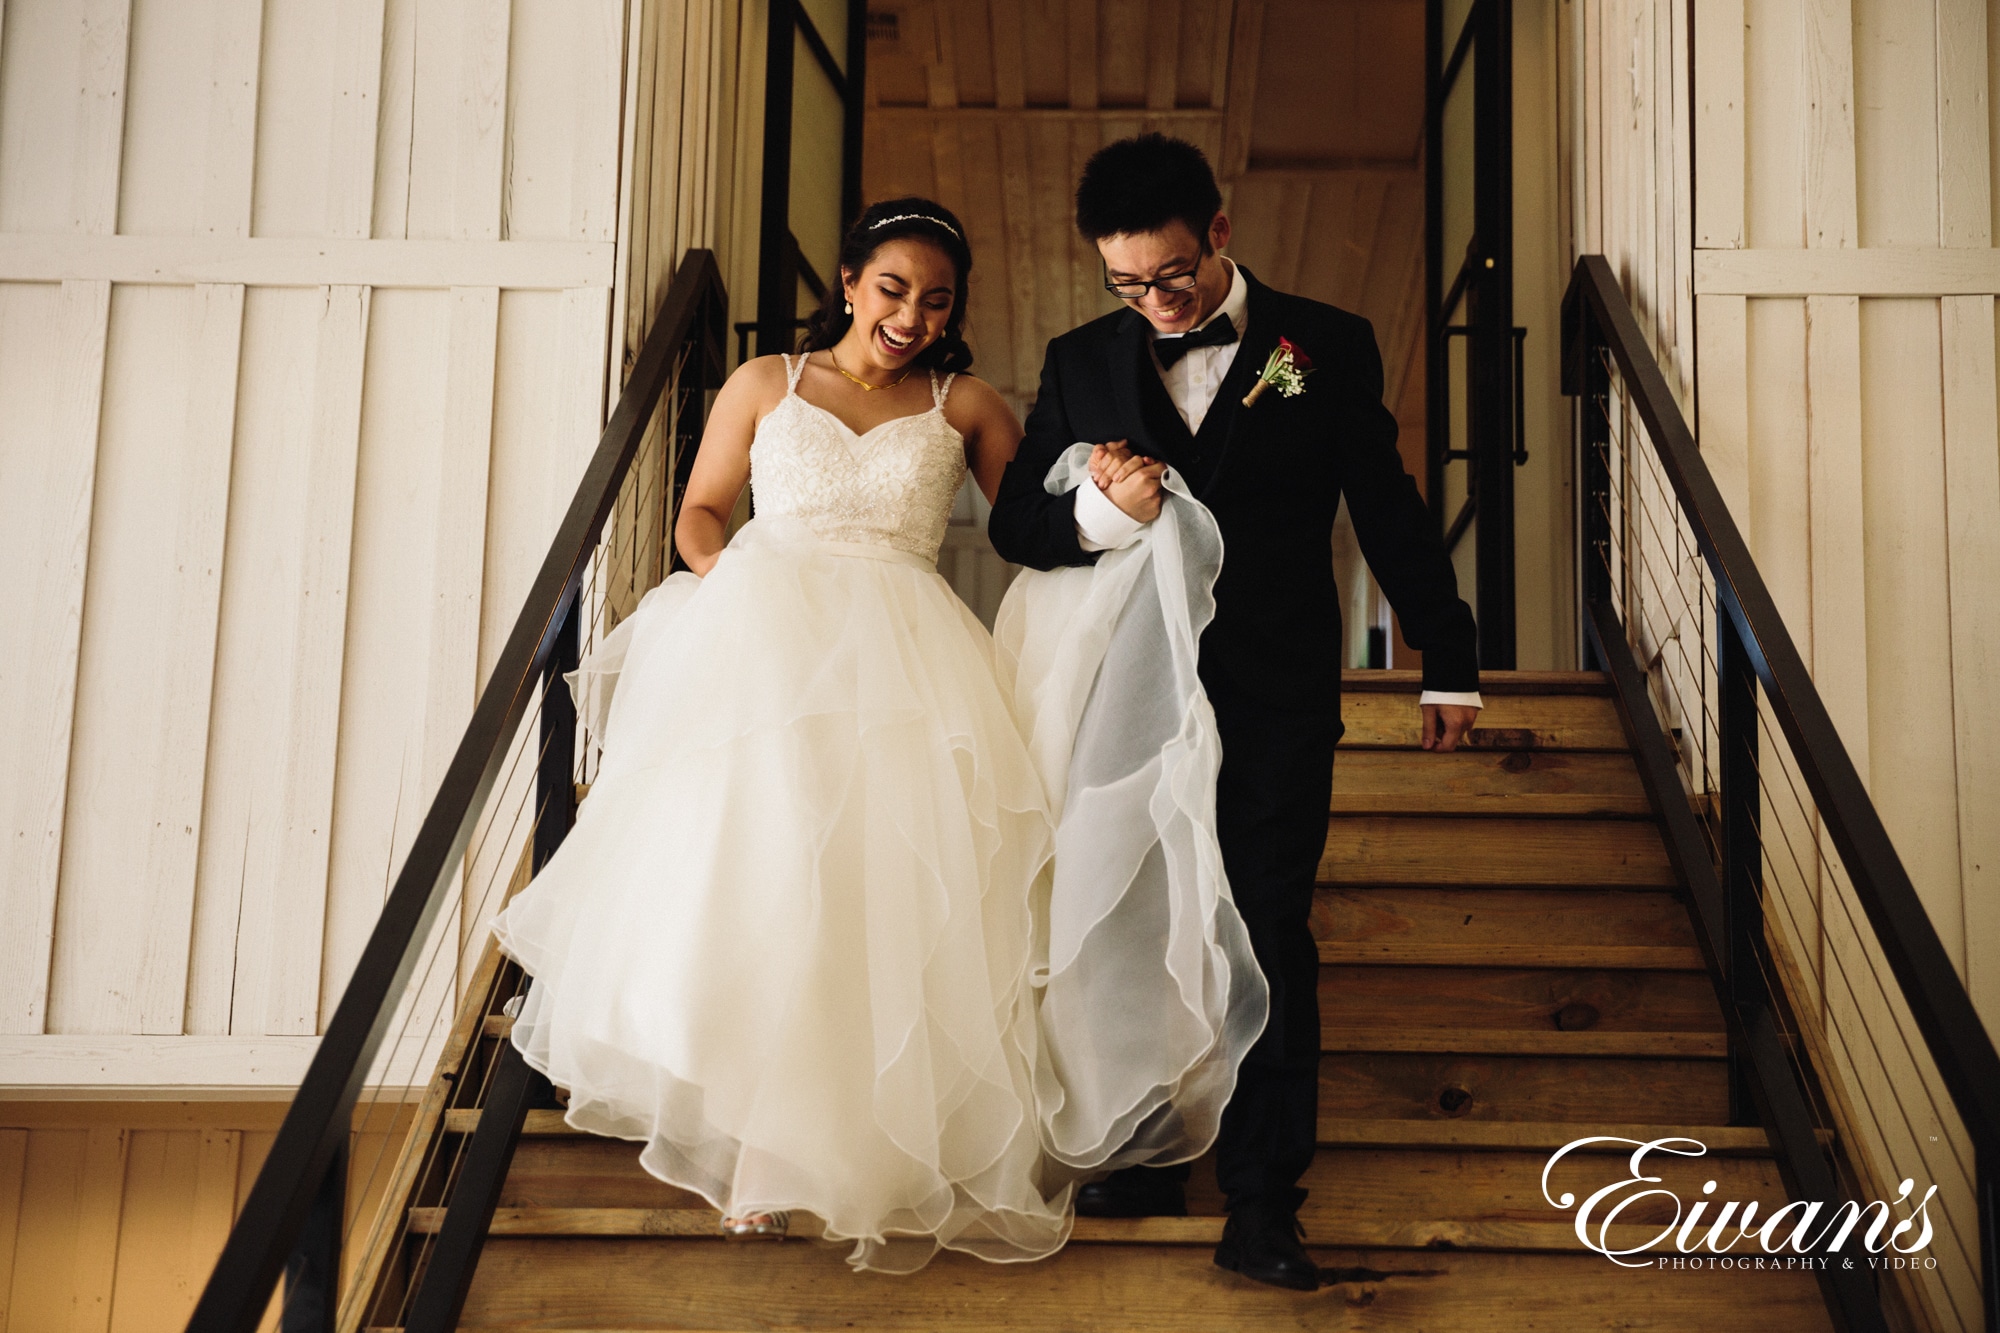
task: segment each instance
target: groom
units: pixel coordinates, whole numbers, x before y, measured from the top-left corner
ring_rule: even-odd
[[[1162,508],[1161,472],[1176,468],[1219,523],[1224,549],[1213,620],[1200,640],[1199,671],[1216,716],[1224,756],[1217,783],[1217,831],[1232,893],[1270,988],[1270,1021],[1242,1065],[1216,1141],[1217,1171],[1230,1214],[1214,1261],[1259,1281],[1308,1290],[1319,1282],[1296,1219],[1316,1141],[1319,1048],[1318,953],[1308,922],[1326,830],[1339,714],[1341,615],[1331,561],[1331,531],[1343,494],[1365,558],[1401,620],[1407,642],[1424,653],[1423,748],[1452,751],[1479,711],[1475,624],[1395,446],[1397,423],[1383,404],[1381,359],[1368,321],[1325,304],[1273,290],[1221,254],[1232,234],[1208,160],[1194,145],[1156,133],[1111,143],[1089,159],[1076,192],[1076,224],[1104,259],[1106,284],[1127,306],[1053,340],[1017,457],[1007,466],[990,519],[990,540],[1003,558],[1038,569],[1093,563],[1097,552],[1130,543]],[[1077,1211],[1100,1216],[1182,1215],[1187,1166],[1122,1170],[1080,1192]],[[1314,368],[1291,397],[1269,385],[1252,407],[1243,403],[1283,336]],[[1053,496],[1042,485],[1053,462],[1076,441],[1095,442],[1091,484]]]

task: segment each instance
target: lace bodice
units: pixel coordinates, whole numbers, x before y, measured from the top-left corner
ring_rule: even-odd
[[[751,447],[751,487],[756,513],[799,517],[823,540],[884,545],[935,561],[966,468],[964,437],[946,422],[943,408],[954,376],[931,377],[934,406],[930,411],[893,418],[858,435],[830,411],[807,402],[795,390],[805,359],[786,356],[789,392],[758,425]]]

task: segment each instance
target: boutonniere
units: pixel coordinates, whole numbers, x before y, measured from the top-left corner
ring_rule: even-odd
[[[1275,386],[1283,397],[1295,396],[1303,391],[1305,377],[1313,368],[1310,358],[1287,338],[1281,337],[1277,348],[1272,352],[1258,378],[1242,402],[1246,408],[1254,406],[1258,399],[1268,387]]]

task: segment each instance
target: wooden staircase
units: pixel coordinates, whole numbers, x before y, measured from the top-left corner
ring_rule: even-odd
[[[1197,1164],[1188,1219],[1078,1220],[1071,1246],[1042,1263],[999,1266],[947,1253],[910,1278],[850,1273],[840,1248],[796,1236],[781,1242],[726,1242],[702,1199],[664,1186],[638,1168],[636,1145],[574,1134],[554,1111],[530,1112],[461,1318],[464,1329],[1499,1329],[1822,1330],[1832,1326],[1814,1278],[1801,1271],[1623,1269],[1579,1243],[1571,1214],[1544,1201],[1541,1174],[1552,1150],[1586,1135],[1695,1137],[1711,1149],[1704,1159],[1647,1159],[1684,1203],[1754,1200],[1764,1215],[1786,1200],[1763,1129],[1729,1125],[1727,1046],[1722,1014],[1605,680],[1589,674],[1488,673],[1485,710],[1467,748],[1449,756],[1420,751],[1413,673],[1351,673],[1315,922],[1322,968],[1321,1143],[1301,1221],[1331,1284],[1300,1294],[1247,1282],[1209,1262],[1222,1220],[1210,1162]],[[1565,1158],[1550,1186],[1582,1195],[1625,1176],[1627,1149]],[[1643,1245],[1673,1219],[1672,1202],[1630,1211],[1613,1244]],[[442,1208],[409,1207],[399,1244],[416,1246],[441,1223]],[[445,1137],[470,1134],[481,1112],[457,1108],[437,1117]],[[506,1020],[486,1019],[489,1042]]]

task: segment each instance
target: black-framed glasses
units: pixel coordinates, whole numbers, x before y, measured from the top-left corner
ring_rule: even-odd
[[[1105,289],[1122,299],[1135,300],[1143,298],[1149,289],[1156,289],[1167,294],[1188,290],[1196,285],[1201,263],[1208,253],[1205,249],[1194,261],[1194,267],[1185,272],[1151,280],[1137,280],[1122,282],[1108,281],[1108,269],[1104,270],[1107,280],[1104,284]]]

